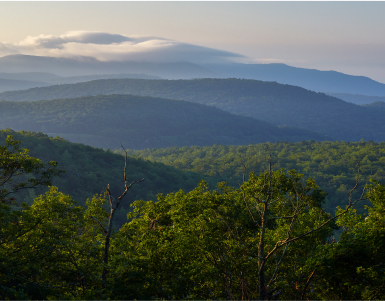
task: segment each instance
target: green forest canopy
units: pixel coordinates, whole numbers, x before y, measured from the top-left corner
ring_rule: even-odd
[[[124,190],[123,172],[124,164],[124,157],[111,152],[77,143],[71,143],[59,137],[50,139],[46,134],[22,131],[18,132],[9,130],[0,130],[0,145],[5,145],[6,135],[12,135],[15,140],[22,141],[20,148],[29,149],[29,154],[45,162],[58,161],[58,168],[66,171],[61,176],[53,179],[53,185],[59,187],[60,191],[69,195],[83,206],[86,200],[96,194],[103,193],[108,184],[114,197],[118,197]],[[129,192],[120,215],[120,220],[125,222],[127,212],[131,203],[136,200],[154,200],[158,193],[168,193],[182,189],[187,191],[193,189],[203,179],[207,179],[214,188],[216,182],[208,177],[191,172],[185,172],[161,163],[155,163],[142,159],[129,157],[127,163],[127,178],[129,182],[145,178],[145,181],[133,187]],[[21,193],[20,198],[31,205],[34,198],[43,192],[30,190]]]
[[[84,299],[117,299],[201,299],[274,300],[325,299],[332,300],[383,299],[385,292],[384,282],[385,218],[385,186],[375,181],[368,185],[365,197],[370,204],[366,215],[357,214],[352,201],[343,209],[337,209],[335,219],[321,208],[325,194],[312,179],[307,179],[294,171],[270,171],[253,175],[237,189],[221,183],[214,191],[203,182],[190,192],[179,191],[165,195],[158,195],[158,201],[136,201],[128,223],[113,231],[106,231],[106,223],[113,218],[113,211],[105,210],[107,200],[102,196],[95,196],[83,207],[77,206],[73,199],[52,187],[43,195],[36,197],[32,205],[23,204],[19,207],[13,207],[0,199],[0,299],[48,299],[53,300]],[[0,147],[0,156],[10,159],[0,161],[0,170],[6,173],[18,168],[21,156],[35,166],[41,165],[37,159],[25,156],[26,151],[14,147],[14,156],[8,152],[14,145],[9,135],[5,147]],[[340,226],[343,231],[337,242],[331,233]],[[11,174],[12,179],[23,183],[23,175]],[[111,208],[116,201],[111,199]]]
[[[371,177],[379,182],[385,182],[385,142],[377,143],[372,141],[350,142],[329,142],[304,141],[296,143],[282,142],[269,145],[272,155],[275,170],[282,168],[286,170],[294,169],[308,177],[313,177],[321,188],[328,193],[326,201],[326,207],[329,212],[333,212],[336,207],[346,203],[349,195],[350,189],[354,186],[357,174],[357,161],[360,166],[361,181],[360,188],[364,186],[365,182]],[[266,143],[246,146],[228,146],[216,145],[209,147],[189,147],[146,150],[130,152],[134,157],[138,157],[155,162],[160,162],[185,171],[189,171],[216,178],[220,181],[225,181],[236,188],[242,181],[245,165],[246,167],[246,176],[251,170],[258,174],[266,169],[266,160],[268,153],[266,149]]]
[[[217,182],[225,181],[235,188],[242,184],[243,172],[247,178],[249,171],[262,172],[268,167],[266,161],[267,153],[265,144],[244,146],[227,146],[215,145],[211,147],[191,147],[156,149],[137,151],[129,150],[128,172],[129,182],[145,177],[145,181],[134,187],[130,193],[125,208],[134,200],[155,200],[157,193],[167,193],[180,190],[190,191],[203,179],[210,183],[210,188],[214,188]],[[350,189],[354,186],[357,173],[357,162],[360,162],[361,188],[370,177],[385,183],[385,144],[372,142],[327,142],[305,141],[296,143],[283,142],[271,144],[273,161],[275,170],[282,168],[289,170],[294,169],[308,177],[313,177],[324,191],[328,193],[325,205],[326,211],[333,212],[337,206],[345,205]],[[123,167],[124,161],[121,150],[106,151],[81,144],[71,143],[61,138],[49,138],[46,134],[27,132],[15,132],[11,130],[1,130],[0,135],[3,144],[7,135],[13,134],[15,139],[23,141],[21,146],[30,150],[30,154],[47,162],[54,160],[59,162],[59,168],[66,171],[61,177],[54,179],[53,184],[82,204],[93,195],[102,192],[108,183],[114,195],[118,195],[123,187]],[[31,203],[36,194],[30,192],[22,196]]]

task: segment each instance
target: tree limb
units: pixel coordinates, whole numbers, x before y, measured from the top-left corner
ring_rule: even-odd
[[[304,299],[306,292],[308,286],[316,270],[314,270],[310,275],[306,283],[303,291],[301,296],[301,300],[305,300]]]
[[[105,234],[107,234],[107,231],[101,223],[94,217],[90,215],[90,217],[96,221],[102,229]]]

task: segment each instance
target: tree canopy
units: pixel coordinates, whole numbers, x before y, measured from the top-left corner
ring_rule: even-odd
[[[267,152],[269,164],[265,172],[253,172],[235,188],[221,181],[214,190],[204,181],[190,191],[179,191],[157,195],[157,200],[138,200],[132,203],[132,210],[128,215],[129,220],[119,228],[112,227],[114,212],[121,204],[130,200],[118,196],[124,196],[129,187],[129,161],[126,157],[127,169],[123,166],[115,177],[122,179],[119,186],[120,194],[112,193],[108,184],[104,193],[96,194],[81,207],[69,196],[59,191],[58,187],[49,187],[45,194],[36,197],[31,205],[25,203],[18,205],[0,201],[0,298],[5,299],[121,299],[221,299],[248,300],[297,299],[381,299],[385,298],[384,277],[384,231],[385,185],[373,180],[361,191],[357,181],[351,187],[345,203],[331,213],[324,210],[325,193],[315,180],[290,169],[273,170],[272,161],[275,149],[269,148]],[[39,185],[47,187],[52,176],[57,176],[56,163],[46,164],[28,155],[28,151],[20,148],[18,142],[9,137],[6,144],[0,149],[5,159],[5,169],[13,168],[15,163],[26,167],[28,162],[41,169],[23,169],[23,173],[9,175],[28,183],[29,176],[35,180],[47,170],[51,170]],[[365,200],[369,203],[365,213],[356,212],[355,205]],[[343,232],[335,239],[335,230]],[[44,140],[56,141],[43,135]],[[360,190],[357,196],[354,190]],[[16,195],[17,189],[11,192]]]

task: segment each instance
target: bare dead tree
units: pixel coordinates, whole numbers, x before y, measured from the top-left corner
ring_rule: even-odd
[[[127,165],[127,156],[129,155],[121,143],[122,148],[125,153],[125,161],[123,174],[124,176],[124,181],[125,189],[121,195],[120,195],[114,205],[113,200],[108,184],[106,190],[109,198],[110,212],[109,219],[107,228],[104,227],[101,222],[99,222],[94,216],[90,216],[101,228],[105,234],[105,238],[103,260],[104,265],[102,273],[102,287],[104,291],[107,281],[107,276],[108,270],[107,270],[109,250],[110,244],[110,240],[113,229],[113,224],[115,213],[119,207],[121,202],[126,195],[129,189],[135,184],[144,181],[145,178],[131,182],[128,186],[127,181],[126,171]]]

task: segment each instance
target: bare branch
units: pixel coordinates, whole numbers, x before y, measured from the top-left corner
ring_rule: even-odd
[[[287,219],[295,217],[293,216],[286,216],[282,217],[272,217],[267,219],[267,220],[280,219]]]
[[[144,178],[140,179],[142,180],[133,181],[130,185],[127,186],[126,181],[125,184],[126,188],[122,195],[118,198],[119,201],[125,196],[127,192],[132,186],[133,185],[140,182],[144,181]],[[119,203],[118,201],[117,206]]]
[[[107,191],[109,197],[111,210],[110,211],[110,215],[108,225],[108,229],[103,228],[106,234],[105,241],[103,260],[103,262],[105,265],[102,272],[102,284],[103,292],[105,288],[107,280],[107,274],[108,272],[106,267],[108,263],[108,259],[110,242],[110,238],[112,233],[113,223],[114,216],[116,211],[119,207],[120,203],[126,194],[129,189],[136,183],[144,181],[144,178],[140,180],[132,182],[131,184],[127,186],[126,168],[127,166],[127,156],[128,156],[127,152],[121,143],[122,148],[125,153],[125,161],[123,173],[124,177],[124,181],[125,189],[122,195],[118,199],[114,207],[113,205],[111,193],[108,186]]]
[[[275,200],[270,202],[270,203],[267,204],[270,205],[280,200],[280,198],[279,198]]]
[[[90,215],[90,217],[96,221],[102,229],[105,234],[107,234],[107,231],[101,223],[94,217]]]
[[[111,193],[109,189],[109,185],[108,183],[106,190],[109,198],[110,203],[110,207],[112,210],[113,206],[113,205]]]
[[[332,218],[331,218],[322,224],[318,227],[302,234],[296,237],[282,241],[278,241],[275,246],[268,254],[265,258],[264,263],[274,254],[276,250],[290,242],[297,240],[314,232],[318,231],[328,224],[342,215],[348,212],[349,209],[356,203],[361,200],[365,200],[360,198],[355,201],[349,205],[347,207],[344,211]]]
[[[277,273],[283,258],[290,244],[291,243],[287,244],[279,261],[276,266],[275,270],[267,286],[267,290],[269,290],[271,284],[274,283],[275,279],[276,279]]]
[[[306,292],[308,286],[316,270],[314,270],[310,275],[306,283],[303,291],[301,296],[301,300],[305,300],[304,299]]]
[[[251,211],[247,203],[244,190],[244,188],[242,185],[241,190],[242,188],[243,197],[246,207],[247,208],[249,213],[251,217],[255,224],[256,223],[258,226],[259,227],[260,227],[259,223],[258,223],[254,217],[254,216]]]

